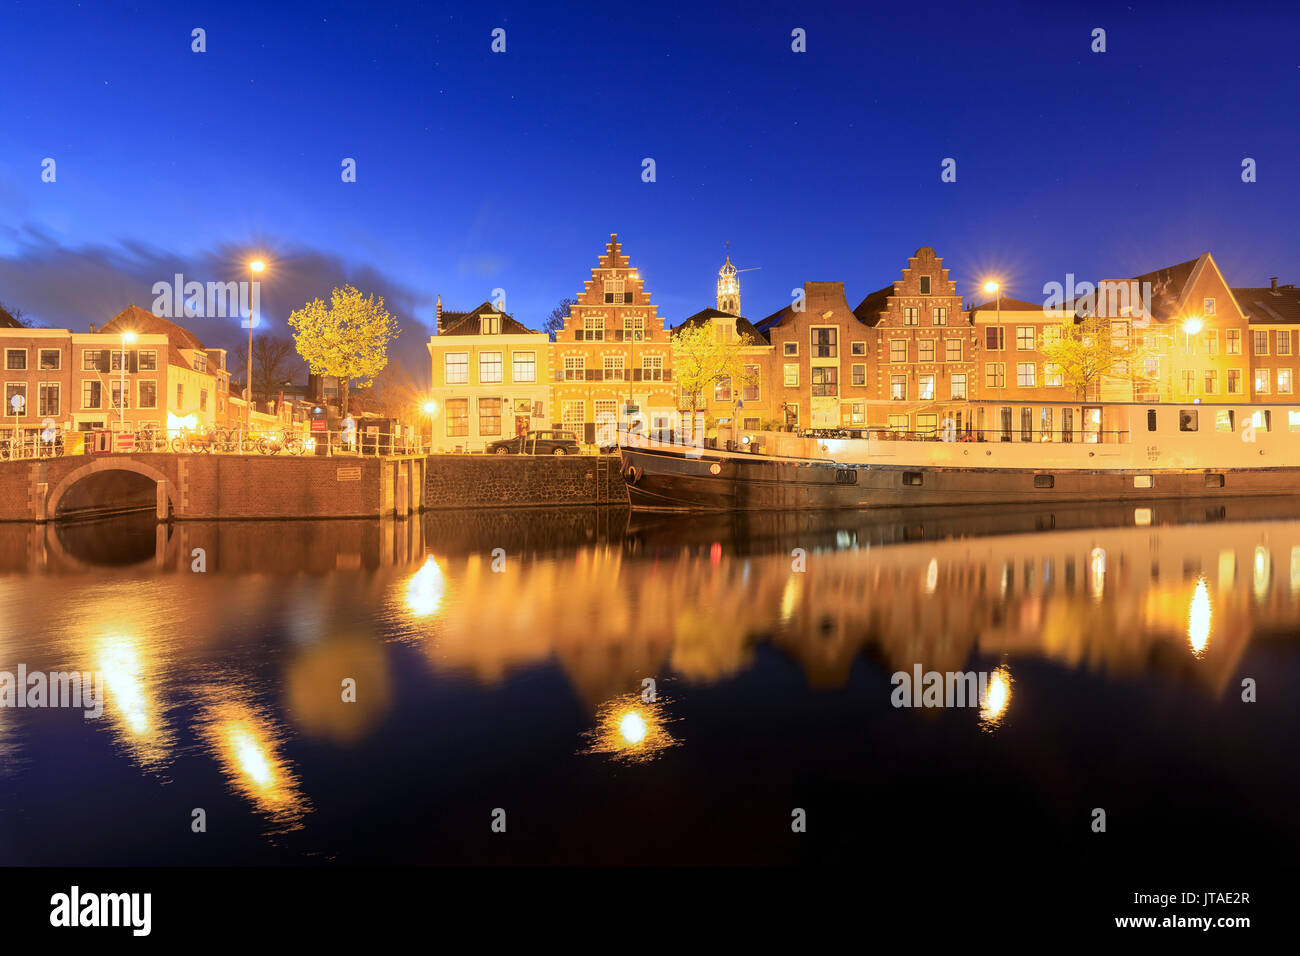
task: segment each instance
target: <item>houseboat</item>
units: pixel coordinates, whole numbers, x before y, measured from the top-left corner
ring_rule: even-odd
[[[928,437],[873,431],[860,438],[816,438],[773,433],[750,437],[728,451],[632,436],[621,441],[622,471],[634,509],[664,511],[825,509],[1140,500],[1300,494],[1300,405],[1156,404],[1116,403],[1007,406],[994,403],[964,403],[961,409],[946,409],[939,432]]]

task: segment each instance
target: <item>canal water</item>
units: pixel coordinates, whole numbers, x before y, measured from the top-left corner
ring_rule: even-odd
[[[878,867],[926,862],[984,885],[1030,867],[1084,867],[1109,874],[1118,891],[1152,889],[1135,876],[1158,868],[1232,889],[1262,857],[1293,858],[1299,846],[1296,748],[1300,675],[1300,501],[1279,500],[1113,507],[648,518],[619,511],[438,512],[408,521],[242,522],[157,525],[147,515],[56,526],[0,525],[0,672],[92,672],[106,689],[99,719],[70,708],[0,708],[0,863],[15,864],[871,863]],[[975,706],[897,707],[896,677],[918,673],[983,672],[988,690]]]

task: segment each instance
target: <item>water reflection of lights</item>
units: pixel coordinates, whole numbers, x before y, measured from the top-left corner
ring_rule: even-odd
[[[1189,609],[1187,629],[1189,643],[1194,654],[1199,658],[1208,644],[1212,619],[1212,608],[1205,579],[1201,577],[1197,581]]]
[[[798,585],[796,577],[792,576],[787,579],[782,595],[780,609],[781,620],[786,623],[791,619],[794,613],[798,597]]]
[[[1009,706],[1011,695],[1012,678],[1006,667],[999,667],[990,673],[984,699],[981,704],[979,717],[982,729],[991,731],[1000,725]]]
[[[233,702],[222,702],[209,706],[203,714],[202,734],[234,789],[284,828],[295,826],[306,809],[306,802],[290,769],[278,753],[279,741],[271,723],[259,715],[249,705]]]
[[[1267,597],[1271,573],[1271,562],[1269,553],[1267,548],[1263,546],[1257,546],[1254,551],[1253,566],[1253,589],[1256,600],[1262,602]]]
[[[627,762],[643,762],[655,759],[663,750],[679,743],[667,730],[668,719],[664,707],[665,702],[662,697],[652,702],[643,701],[639,694],[633,693],[616,698],[601,705],[596,714],[595,726],[584,734],[589,746],[582,752],[590,754],[604,754],[616,760]]]
[[[1100,600],[1104,594],[1106,569],[1106,553],[1104,549],[1098,547],[1091,550],[1089,558],[1091,592],[1094,599]]]
[[[932,558],[927,567],[925,579],[925,594],[933,594],[937,588],[938,576],[938,566],[937,559]]]
[[[163,760],[170,743],[170,734],[158,714],[160,707],[151,685],[146,650],[136,638],[114,633],[99,640],[95,647],[92,668],[100,674],[105,701],[105,709],[120,741],[143,764],[152,764]]]
[[[426,617],[436,613],[442,605],[445,587],[445,581],[442,570],[433,556],[429,556],[422,567],[413,575],[408,583],[406,593],[406,606],[412,615],[418,617]]]

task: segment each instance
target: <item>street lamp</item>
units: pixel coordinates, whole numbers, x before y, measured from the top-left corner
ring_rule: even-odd
[[[252,283],[250,286],[248,328],[248,346],[246,376],[246,418],[245,429],[246,433],[251,433],[252,383],[252,333],[254,321],[253,308]],[[264,271],[266,266],[264,261],[256,258],[249,263],[251,278],[250,282],[256,284],[256,276]]]
[[[126,402],[126,381],[125,377],[127,361],[126,354],[126,345],[136,341],[136,334],[132,331],[124,331],[121,336],[122,344],[120,366],[119,418],[119,432],[125,432],[124,417]]]
[[[1181,324],[1185,335],[1185,348],[1186,352],[1189,356],[1193,354],[1193,347],[1192,338],[1204,329],[1204,321],[1198,316],[1190,316]],[[1188,398],[1192,397],[1190,388]]]

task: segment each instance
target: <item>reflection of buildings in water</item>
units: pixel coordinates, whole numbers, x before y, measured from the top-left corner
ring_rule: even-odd
[[[201,707],[197,723],[198,732],[215,758],[233,790],[248,801],[281,831],[297,828],[310,807],[289,764],[279,753],[286,737],[273,721],[242,697],[242,693],[235,685],[209,685],[200,692],[206,703]]]
[[[516,668],[558,660],[591,708],[668,667],[690,682],[712,683],[748,668],[755,642],[767,639],[797,661],[813,687],[842,687],[857,656],[866,651],[887,673],[921,663],[929,670],[965,670],[973,656],[1029,655],[1116,676],[1156,671],[1186,675],[1219,693],[1228,684],[1254,630],[1294,626],[1300,605],[1300,522],[1101,529],[911,543],[861,550],[811,552],[805,573],[792,572],[788,555],[734,559],[707,546],[669,560],[634,561],[608,547],[586,549],[568,558],[517,564],[498,575],[476,558],[447,563],[444,574],[457,599],[443,605],[422,636],[434,664],[495,683]],[[1291,576],[1279,578],[1275,568],[1283,554]]]

